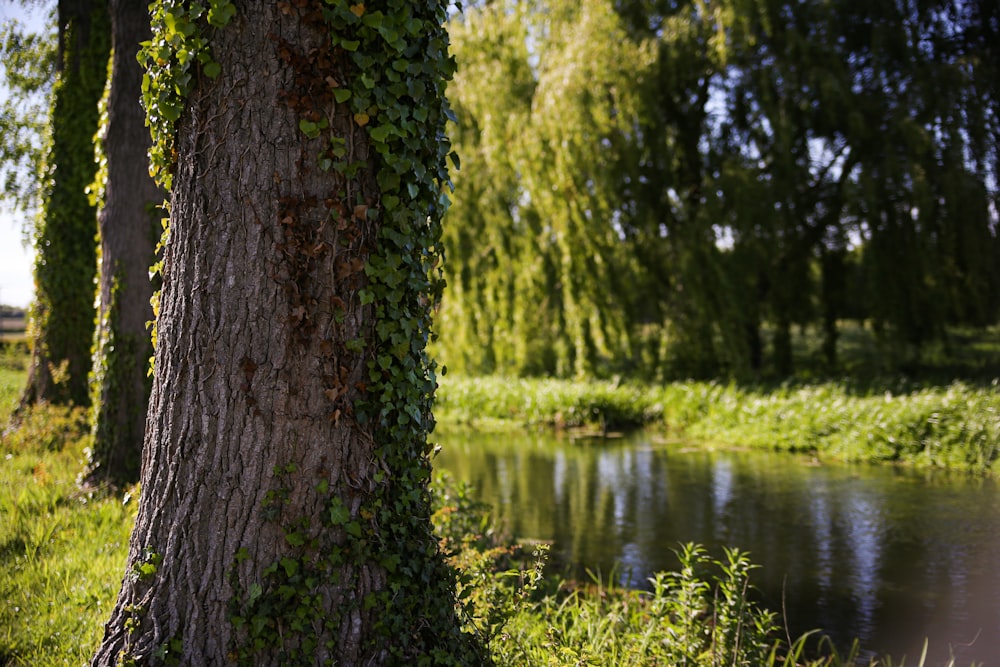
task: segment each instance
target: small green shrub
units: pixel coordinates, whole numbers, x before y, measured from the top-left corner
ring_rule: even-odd
[[[89,437],[88,414],[85,408],[46,404],[25,408],[13,423],[8,425],[3,436],[2,449],[7,452],[27,453],[60,452],[69,445]]]

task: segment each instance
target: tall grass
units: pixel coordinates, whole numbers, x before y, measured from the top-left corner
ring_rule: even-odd
[[[520,426],[548,425],[569,428],[595,427],[622,428],[638,426],[656,419],[663,412],[656,396],[646,388],[636,385],[598,381],[580,382],[551,379],[519,379],[500,377],[458,378],[450,374],[442,380],[435,405],[435,414],[441,422],[477,425],[499,425],[505,423]]]
[[[435,525],[461,576],[460,595],[465,601],[462,611],[466,630],[478,634],[488,645],[497,667],[761,667],[907,667],[925,667],[926,654],[915,661],[895,661],[890,657],[860,662],[858,644],[843,654],[816,631],[791,639],[778,615],[755,604],[752,593],[752,573],[755,568],[745,553],[727,548],[721,558],[712,558],[701,546],[690,544],[678,546],[679,569],[655,574],[649,581],[650,591],[638,591],[617,586],[618,576],[603,577],[592,573],[588,583],[541,576],[546,546],[519,546],[505,539],[489,518],[489,507],[476,500],[472,489],[439,476],[435,483]],[[943,667],[955,667],[954,659]]]
[[[877,386],[860,390],[843,381],[820,384],[786,385],[766,391],[729,384],[685,383],[670,385],[661,392],[664,425],[688,437],[742,446],[809,453],[851,461],[894,462],[982,471],[991,470],[1000,453],[1000,395],[995,384],[978,388],[958,381],[944,386],[920,387],[901,382],[893,386]]]
[[[6,343],[0,343],[0,417],[6,422],[7,417],[15,408],[25,383],[25,373],[28,361],[27,350],[21,345]]]
[[[446,376],[438,389],[437,416],[442,424],[545,426],[607,430],[643,424],[666,430],[673,435],[720,445],[790,451],[850,461],[903,462],[920,466],[936,466],[985,472],[991,470],[1000,455],[1000,393],[996,382],[978,386],[957,381],[942,386],[923,386],[903,380],[859,385],[847,380],[767,386],[712,382],[676,382],[664,386],[594,382],[492,378],[466,378]]]

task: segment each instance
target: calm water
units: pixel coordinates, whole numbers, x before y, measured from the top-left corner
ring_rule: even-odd
[[[674,569],[677,543],[691,541],[706,545],[717,556],[725,544],[750,552],[752,560],[762,566],[752,578],[768,608],[786,611],[793,634],[820,627],[843,646],[856,636],[868,655],[890,654],[916,666],[926,636],[931,641],[929,665],[940,664],[952,651],[961,667],[974,660],[1000,667],[1000,490],[996,482],[954,474],[924,474],[884,467],[834,465],[812,466],[805,458],[761,452],[712,452],[656,441],[643,434],[618,441],[569,441],[538,435],[500,435],[437,433],[434,438],[443,446],[435,467],[473,484],[481,498],[492,504],[513,535],[554,541],[553,558],[569,566],[610,572],[615,563],[639,586],[656,570]]]

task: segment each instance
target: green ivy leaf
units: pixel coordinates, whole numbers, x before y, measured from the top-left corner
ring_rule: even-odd
[[[221,72],[221,65],[217,62],[212,61],[203,65],[202,70],[203,72],[208,78],[213,79],[217,78]]]
[[[228,0],[211,0],[207,18],[208,22],[215,27],[226,27],[235,15],[236,9],[232,2]]]
[[[385,142],[393,128],[388,124],[383,124],[372,128],[370,132],[370,136],[374,141]]]
[[[337,526],[345,525],[350,518],[349,510],[343,505],[338,503],[332,506],[329,511],[331,524]]]
[[[320,132],[320,129],[317,123],[302,118],[299,122],[299,129],[308,137],[314,139],[318,137]]]
[[[299,564],[297,560],[287,557],[283,557],[280,562],[284,570],[285,570],[286,576],[290,577],[294,576],[297,572],[299,568]]]

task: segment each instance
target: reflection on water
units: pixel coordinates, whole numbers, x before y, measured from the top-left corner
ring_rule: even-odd
[[[775,453],[707,451],[651,441],[646,435],[612,442],[558,440],[535,434],[523,436],[443,433],[435,436],[443,448],[434,465],[473,485],[517,537],[554,540],[553,557],[580,573],[589,568],[607,573],[618,563],[623,581],[641,586],[655,571],[674,568],[677,543],[692,541],[704,544],[718,554],[723,545],[745,549],[761,567],[754,580],[767,607],[786,610],[793,634],[821,627],[843,646],[856,636],[868,652],[910,656],[908,663],[916,664],[925,637],[930,637],[932,658],[940,663],[952,651],[962,665],[974,660],[1000,667],[1000,490],[994,481],[942,474],[930,475],[882,467],[810,466],[803,459]]]

